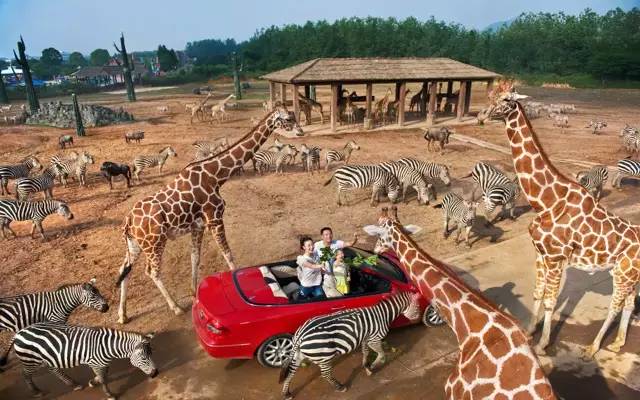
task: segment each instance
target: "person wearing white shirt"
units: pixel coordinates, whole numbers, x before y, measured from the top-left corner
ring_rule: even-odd
[[[309,237],[304,237],[300,239],[300,244],[303,254],[297,257],[297,272],[301,287],[300,288],[300,298],[309,298],[324,297],[324,293],[322,287],[322,283],[323,279],[322,274],[323,265],[316,263],[313,250],[313,240]]]
[[[356,244],[358,240],[358,232],[354,233],[352,242],[348,243],[341,240],[333,240],[333,233],[331,227],[323,227],[320,232],[322,239],[314,244],[313,249],[314,256],[319,260],[322,255],[322,248],[329,247],[334,254],[336,250],[346,247],[350,247]],[[331,264],[333,260],[331,260],[330,263]]]

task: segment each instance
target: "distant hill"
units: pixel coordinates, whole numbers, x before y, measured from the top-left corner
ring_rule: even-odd
[[[484,28],[484,30],[488,30],[492,32],[497,32],[500,28],[509,26],[510,24],[514,22],[516,18],[515,17],[508,20],[495,22],[491,24]]]

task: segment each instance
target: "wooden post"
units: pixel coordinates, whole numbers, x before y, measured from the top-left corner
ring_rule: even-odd
[[[292,91],[293,109],[295,118],[298,123],[300,123],[300,112],[299,95],[298,88],[299,86],[294,84],[293,86],[292,84]],[[306,122],[309,123],[309,121]]]
[[[419,112],[420,115],[426,117],[426,108],[428,95],[429,85],[428,81],[424,81],[422,87],[422,95],[420,99]]]
[[[402,83],[398,82],[396,82],[395,87],[395,97],[394,101],[398,101],[400,98],[400,94],[401,88]]]
[[[487,97],[489,96],[493,89],[494,85],[494,79],[491,79],[487,81],[487,85],[486,92]]]
[[[309,98],[315,101],[317,101],[316,94],[316,85],[312,85],[311,87],[310,85],[310,96]]]
[[[304,85],[304,96],[307,98],[311,98],[310,95],[310,85]]]
[[[286,107],[286,85],[285,83],[281,83],[280,94],[281,99],[280,99],[282,102],[282,106],[285,107]]]
[[[333,83],[331,85],[331,93],[332,91],[331,98],[331,132],[336,132],[338,117],[339,110],[338,109],[338,101],[339,89],[340,85]]]
[[[456,117],[457,120],[461,120],[462,117],[464,113],[466,96],[466,90],[467,86],[466,86],[465,82],[461,81],[460,83],[460,87],[457,101],[456,112],[457,116]]]
[[[269,83],[269,96],[272,105],[274,105],[275,101],[276,93],[275,82],[271,81]]]
[[[372,121],[372,83],[366,83],[366,106],[365,115],[363,123],[364,129],[372,129],[374,125]]]
[[[429,87],[429,102],[428,107],[427,122],[429,125],[433,125],[435,117],[435,108],[437,93],[437,81],[431,81]]]
[[[398,125],[403,126],[405,122],[405,108],[406,86],[406,82],[402,82],[399,89],[399,97],[400,95],[398,106]]]
[[[465,87],[465,92],[464,115],[468,114],[470,106],[471,100],[471,95],[472,81],[466,81],[465,83],[466,89]]]
[[[452,111],[452,104],[447,102],[450,97],[452,96],[453,90],[453,81],[449,80],[448,82],[447,80],[447,88],[445,105],[444,112],[447,113],[451,113]]]

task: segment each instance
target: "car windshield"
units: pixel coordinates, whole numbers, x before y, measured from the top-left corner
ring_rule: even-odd
[[[377,263],[374,265],[366,265],[366,266],[384,277],[397,281],[406,282],[406,278],[402,271],[383,256],[378,256]],[[357,248],[350,247],[343,249],[346,258],[352,258],[359,255],[365,258],[369,257],[373,255],[371,252]]]

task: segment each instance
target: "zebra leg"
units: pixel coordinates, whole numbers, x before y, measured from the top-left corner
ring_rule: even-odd
[[[287,375],[284,381],[282,392],[283,399],[289,400],[293,399],[293,395],[289,391],[290,384],[300,364],[301,360],[295,357],[295,354],[292,359],[288,368],[289,370]]]
[[[369,368],[366,369],[367,375],[371,375],[374,370],[381,365],[385,363],[386,358],[384,350],[382,346],[382,343],[380,339],[373,339],[367,344],[373,351],[377,353],[376,358]]]
[[[6,194],[10,194],[7,188],[8,180],[3,177],[4,178],[0,178],[0,195],[5,195],[5,190],[6,192]]]
[[[471,225],[465,228],[465,243],[467,247],[467,248],[471,248],[471,245],[469,241],[470,232],[472,228],[472,225]]]
[[[110,392],[107,386],[107,377],[108,367],[92,367],[95,377],[88,382],[89,386],[93,387],[101,385],[104,392],[108,397],[109,400],[115,400],[115,396]]]
[[[38,220],[37,220],[35,221],[34,222],[34,229],[36,225],[42,237],[42,240],[46,241],[46,237],[42,226],[42,221]]]
[[[33,373],[41,366],[38,364],[23,364],[23,377],[28,387],[31,392],[33,397],[41,397],[43,394],[33,381]]]
[[[69,386],[73,386],[74,391],[80,390],[84,387],[83,386],[77,383],[62,371],[60,369],[52,367],[48,369],[60,380],[66,385]]]
[[[446,239],[449,237],[449,231],[448,227],[449,217],[448,213],[445,212],[444,221],[444,225],[443,238]]]
[[[362,352],[363,356],[362,365],[365,370],[368,370],[368,364],[367,362],[370,350],[368,345],[366,341],[363,341],[362,346]]]
[[[120,275],[124,272],[126,268],[132,268],[139,256],[141,250],[138,244],[131,238],[126,237],[127,253],[119,271]],[[120,285],[120,301],[118,314],[119,314],[118,322],[121,324],[125,324],[128,320],[126,313],[126,303],[127,285],[129,277],[127,275],[122,281]]]
[[[347,387],[335,379],[332,374],[333,370],[331,363],[331,360],[323,360],[319,365],[321,372],[321,376],[334,386],[335,390],[341,392],[347,392]]]
[[[169,308],[173,311],[175,315],[182,315],[184,312],[177,304],[173,298],[169,293],[162,282],[160,276],[160,272],[161,256],[164,250],[165,242],[155,244],[152,254],[146,253],[146,262],[145,271],[155,284],[167,302]]]
[[[340,197],[341,195],[341,190],[338,186],[337,197],[337,205],[340,206],[342,205]]]
[[[191,232],[192,246],[191,256],[192,276],[192,292],[195,297],[197,286],[198,277],[198,273],[200,262],[201,249],[203,238],[204,230],[200,229]]]

